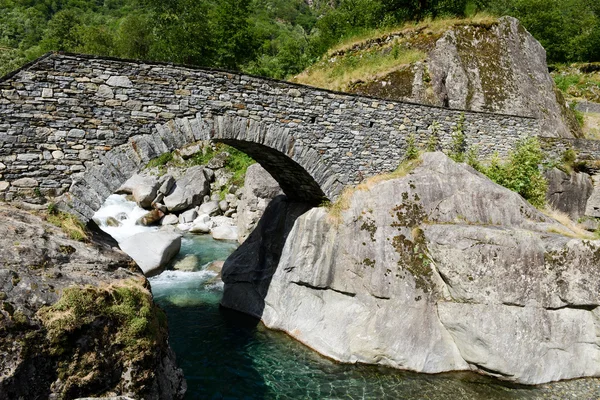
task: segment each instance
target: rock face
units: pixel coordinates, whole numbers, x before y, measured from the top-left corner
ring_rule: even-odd
[[[238,242],[243,243],[253,230],[260,219],[270,201],[277,196],[283,193],[276,180],[262,167],[258,164],[254,164],[249,167],[246,173],[244,187],[242,191],[242,196],[238,204]]]
[[[596,173],[596,174],[592,176],[593,184],[593,189],[592,193],[587,202],[585,213],[586,216],[597,218],[600,218],[600,173]]]
[[[553,207],[569,215],[571,219],[576,221],[585,214],[588,200],[592,193],[593,189],[592,181],[589,175],[585,173],[574,173],[568,174],[556,168],[546,172],[545,176],[548,182],[548,189],[546,199]]]
[[[546,52],[538,41],[534,39],[514,17],[502,17],[496,23],[478,24],[456,24],[439,38],[428,52],[425,60],[397,70],[373,81],[356,85],[353,91],[360,94],[367,94],[459,109],[494,112],[540,118],[542,136],[583,137],[582,132],[572,112],[555,86],[546,63]],[[422,33],[424,41],[433,39]]]
[[[136,398],[155,399],[182,399],[186,387],[182,372],[176,367],[174,357],[168,345],[166,325],[163,312],[154,305],[147,281],[126,255],[103,245],[88,245],[68,239],[63,232],[38,217],[1,203],[0,208],[0,294],[2,301],[0,316],[0,364],[3,370],[0,380],[0,399],[33,399],[95,397],[109,393]],[[137,315],[140,323],[147,324],[148,329],[138,331],[139,336],[133,337],[135,351],[121,340],[128,330],[128,321],[103,310],[101,305],[125,310],[119,296],[127,296],[141,308],[147,307],[145,312]]]
[[[521,383],[532,384],[600,374],[600,342],[595,333],[600,326],[600,241],[575,239],[552,232],[569,232],[567,228],[540,213],[515,193],[495,184],[468,166],[455,163],[441,153],[426,153],[420,166],[403,178],[381,182],[366,191],[356,191],[350,196],[348,208],[336,217],[323,208],[314,208],[298,218],[287,238],[279,260],[275,256],[266,269],[264,262],[252,264],[244,257],[244,250],[258,249],[269,242],[258,228],[234,256],[227,260],[223,275],[225,290],[223,305],[261,316],[267,327],[282,330],[325,355],[344,362],[378,363],[404,369],[432,373],[454,370],[472,370]],[[290,218],[287,214],[274,215],[267,212],[259,224],[272,226]],[[269,239],[272,250],[282,245]]]
[[[163,231],[155,231],[151,232],[144,232],[134,235],[119,243],[122,250],[135,260],[142,270],[145,276],[149,277],[160,273],[169,262],[179,253],[181,246],[181,235],[175,233]]]
[[[264,308],[264,300],[274,273],[277,268],[284,243],[296,219],[311,207],[303,203],[289,202],[285,196],[278,196],[268,205],[263,216],[258,224],[246,240],[225,262],[222,272],[222,279],[226,283],[221,304],[226,307],[231,308],[259,317],[261,316]]]

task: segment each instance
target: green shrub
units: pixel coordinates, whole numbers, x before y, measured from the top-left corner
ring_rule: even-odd
[[[414,134],[410,134],[407,138],[407,147],[406,149],[405,160],[414,160],[418,158],[419,156],[419,152],[416,146],[416,142]]]
[[[465,155],[467,148],[466,138],[464,134],[464,124],[465,116],[462,112],[457,123],[453,130],[452,141],[449,157],[455,161],[461,163],[465,161]]]
[[[170,153],[165,153],[156,158],[153,159],[149,161],[146,167],[147,168],[152,168],[165,166],[167,163],[173,160],[173,154],[169,152]]]
[[[439,148],[439,124],[437,121],[433,121],[433,122],[430,127],[430,134],[427,141],[426,150],[429,152],[437,151]]]
[[[479,171],[481,171],[482,170],[482,166],[479,160],[479,151],[477,146],[472,146],[467,150],[466,155],[466,163],[475,169]]]
[[[481,171],[495,182],[507,188],[520,194],[533,205],[539,208],[545,206],[545,199],[547,188],[547,182],[540,169],[540,166],[544,160],[544,155],[541,149],[537,138],[525,138],[518,141],[515,149],[510,155],[509,159],[506,163],[502,163],[496,153],[487,167],[482,167]]]

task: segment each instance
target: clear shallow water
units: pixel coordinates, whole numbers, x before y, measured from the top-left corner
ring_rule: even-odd
[[[189,252],[200,258],[195,272],[168,271],[150,280],[155,299],[165,310],[169,319],[170,342],[177,356],[177,362],[184,371],[188,385],[187,399],[459,399],[528,399],[539,398],[539,392],[534,388],[502,385],[498,381],[468,373],[458,373],[435,375],[418,374],[371,366],[338,364],[321,356],[282,333],[268,330],[256,320],[236,312],[220,308],[218,304],[222,293],[222,285],[214,273],[203,269],[209,261],[225,259],[236,247],[235,243],[214,241],[209,236],[185,236],[181,256]]]

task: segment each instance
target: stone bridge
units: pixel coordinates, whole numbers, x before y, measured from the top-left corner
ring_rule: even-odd
[[[506,154],[522,135],[540,135],[537,120],[525,117],[463,111],[338,93],[269,79],[216,70],[77,55],[51,53],[0,79],[0,200],[9,201],[22,198],[32,202],[41,197],[62,195],[73,212],[86,222],[109,195],[127,179],[146,165],[149,160],[191,143],[208,140],[225,143],[245,152],[265,167],[279,183],[289,197],[313,203],[335,198],[345,185],[358,183],[366,177],[394,170],[402,160],[410,133],[422,145],[434,134],[447,149],[458,123],[462,125],[469,145],[477,146],[481,155]]]

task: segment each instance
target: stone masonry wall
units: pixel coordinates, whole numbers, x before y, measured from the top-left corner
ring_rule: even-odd
[[[345,184],[359,183],[365,177],[395,169],[403,157],[408,135],[412,133],[420,144],[426,143],[434,125],[443,146],[448,147],[456,124],[464,117],[464,130],[468,144],[478,146],[481,155],[488,156],[495,152],[505,155],[522,135],[538,135],[538,121],[532,118],[455,110],[332,92],[274,80],[221,71],[74,55],[50,54],[0,80],[0,199],[12,200],[17,197],[54,196],[69,191],[80,181],[87,181],[75,197],[81,198],[93,179],[105,181],[93,201],[86,201],[88,209],[78,210],[85,218],[106,193],[151,158],[196,140],[224,141],[247,152],[267,168],[292,193],[292,197],[303,197],[302,189],[311,192],[304,197],[335,197]],[[96,178],[89,178],[92,169]]]

